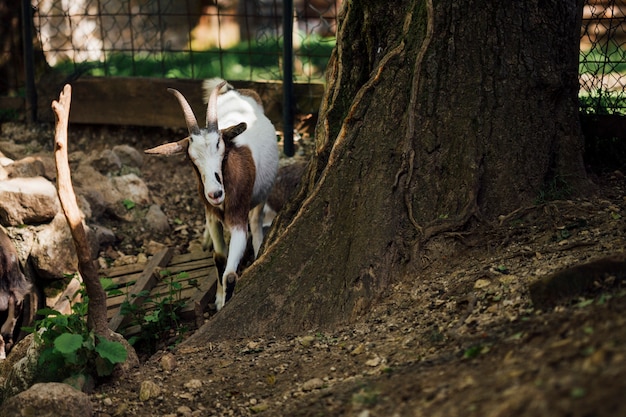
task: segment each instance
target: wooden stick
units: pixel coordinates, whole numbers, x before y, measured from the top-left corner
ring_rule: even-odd
[[[65,216],[71,231],[77,254],[79,271],[84,281],[87,294],[89,298],[87,325],[98,335],[109,338],[109,330],[107,324],[107,318],[106,295],[99,281],[96,268],[91,255],[90,247],[82,221],[82,217],[77,202],[71,180],[67,147],[67,135],[71,97],[71,86],[67,83],[61,93],[58,101],[52,101],[52,108],[56,118],[55,141],[55,156],[57,175],[57,189],[60,202]]]

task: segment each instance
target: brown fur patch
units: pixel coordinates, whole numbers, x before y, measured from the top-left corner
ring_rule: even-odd
[[[251,200],[256,174],[256,170],[250,149],[245,146],[239,147],[233,146],[227,151],[222,168],[223,172],[225,192],[226,194],[224,204],[225,218],[225,222],[229,227],[233,225],[248,225],[248,214],[251,208]]]
[[[223,209],[213,206],[206,200],[204,193],[204,187],[198,170],[194,163],[192,164],[198,181],[198,191],[204,204],[213,215],[229,227],[237,224],[242,225],[248,225],[248,213],[251,208],[251,201],[252,193],[256,176],[256,170],[250,149],[246,146],[238,147],[227,142],[227,148],[222,167],[223,180],[225,191],[225,199],[223,205]]]
[[[240,90],[235,90],[237,91],[243,96],[247,96],[253,98],[263,109],[263,103],[261,99],[261,98],[257,92],[251,89],[238,89]]]

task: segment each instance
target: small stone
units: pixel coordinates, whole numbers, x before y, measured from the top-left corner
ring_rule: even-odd
[[[364,344],[359,344],[358,346],[351,351],[351,355],[355,356],[360,354],[364,352],[365,348]]]
[[[299,342],[302,346],[307,347],[311,345],[315,339],[315,337],[311,335],[306,335],[308,336],[304,336],[298,339]]]
[[[177,415],[186,416],[191,416],[192,412],[191,408],[187,406],[181,406],[177,408]]]
[[[254,414],[257,414],[267,410],[269,408],[269,404],[266,402],[262,402],[260,403],[249,407],[250,411]]]
[[[479,279],[475,282],[474,287],[476,289],[481,289],[486,287],[490,285],[492,283],[488,280],[486,279]]]
[[[302,387],[303,392],[304,391],[311,391],[313,390],[322,388],[324,385],[324,381],[320,378],[312,378],[304,383]]]
[[[107,397],[103,399],[103,405],[109,407],[113,405],[113,403],[112,399]]]
[[[160,364],[163,371],[171,371],[177,368],[177,363],[176,359],[173,354],[169,353],[168,353],[164,355],[163,355],[160,360]]]
[[[188,389],[198,389],[202,387],[202,381],[198,379],[193,379],[188,382],[184,384],[184,387]]]
[[[378,356],[376,356],[366,361],[365,364],[366,366],[375,367],[379,366],[381,362],[381,358]]]
[[[161,389],[157,384],[152,381],[147,380],[142,382],[141,384],[139,397],[140,401],[145,401],[149,399],[158,397],[161,393]]]

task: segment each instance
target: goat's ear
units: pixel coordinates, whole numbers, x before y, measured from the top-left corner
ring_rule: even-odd
[[[171,155],[186,153],[189,145],[190,140],[189,136],[177,142],[174,142],[165,144],[152,148],[143,151],[148,154]]]
[[[226,143],[227,142],[232,140],[236,137],[242,133],[247,129],[247,123],[246,125],[245,121],[234,126],[229,127],[225,129],[221,130],[222,137]]]

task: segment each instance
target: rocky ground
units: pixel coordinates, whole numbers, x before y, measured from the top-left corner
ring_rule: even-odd
[[[594,176],[598,192],[585,199],[540,202],[502,218],[500,224],[487,225],[470,233],[440,236],[428,245],[428,267],[418,275],[398,278],[383,300],[355,322],[330,329],[311,329],[307,332],[219,342],[196,337],[162,349],[148,358],[127,379],[101,383],[91,397],[97,416],[352,416],[626,416],[626,321],[625,250],[626,180],[619,171]],[[187,251],[202,234],[203,220],[192,171],[182,158],[146,159],[140,172],[155,201],[171,219],[172,233],[167,236],[154,236],[130,222],[109,221],[120,241],[111,250],[122,255],[140,254],[151,240]],[[141,149],[184,136],[184,132],[157,129],[84,127],[70,126],[70,147],[93,149],[125,143]],[[581,264],[589,265],[557,276],[550,274]],[[538,284],[552,275],[555,287]],[[51,140],[45,137],[33,140],[33,145]]]

